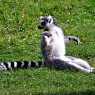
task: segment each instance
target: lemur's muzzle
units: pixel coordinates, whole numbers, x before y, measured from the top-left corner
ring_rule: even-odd
[[[38,29],[43,29],[44,27],[43,28],[40,24],[38,27]]]

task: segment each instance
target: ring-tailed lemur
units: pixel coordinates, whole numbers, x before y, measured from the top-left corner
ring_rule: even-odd
[[[3,71],[3,70],[13,70],[13,69],[17,69],[17,68],[31,68],[31,67],[40,67],[43,66],[43,64],[45,62],[39,61],[39,62],[36,62],[36,61],[14,61],[14,62],[2,62],[0,63],[0,71]],[[80,42],[78,38],[73,36],[65,36],[65,38],[64,39],[66,43],[67,43],[72,40],[76,41],[78,43]],[[43,46],[43,43],[45,45],[46,48],[46,43],[48,48],[47,49],[49,48],[50,49],[50,47],[48,46],[48,42],[45,42],[45,39],[44,38],[42,38],[43,41],[42,41],[42,46]],[[48,51],[48,59],[52,57],[49,56],[50,54],[49,53],[51,53],[51,51],[48,50],[46,50],[46,53],[47,53],[47,51]],[[45,55],[47,55],[47,54],[44,55],[44,58],[46,60],[47,59]],[[45,34],[43,33],[44,35],[51,36],[51,35],[47,35],[45,31]],[[42,54],[43,54],[43,51],[42,51]]]
[[[38,28],[41,29],[45,30],[44,31],[42,34],[42,39],[41,44],[42,42],[41,46],[43,57],[44,57],[45,65],[50,66],[52,66],[60,69],[64,69],[66,67],[70,68],[71,67],[75,68],[75,69],[90,73],[90,72],[94,72],[94,68],[90,66],[87,62],[79,58],[77,58],[70,56],[66,56],[65,47],[65,41],[63,32],[61,28],[54,24],[53,17],[51,16],[41,16],[40,19],[40,24]],[[73,37],[71,36],[70,36],[71,38]]]
[[[76,40],[76,39],[78,37],[72,36],[68,36],[64,38],[63,32],[60,27],[56,26],[53,21],[53,18],[50,16],[44,16],[46,17],[41,17],[40,20],[40,27],[38,28],[43,29],[44,29],[45,32],[43,33],[42,34],[41,48],[44,59],[43,63],[42,61],[38,62],[30,61],[25,61],[9,62],[4,62],[0,63],[0,70],[11,70],[17,68],[27,68],[36,67],[40,67],[44,65],[52,66],[52,65],[57,68],[59,69],[63,69],[68,67],[69,68],[71,67],[79,69],[86,72],[93,72],[93,68],[89,66],[90,65],[86,62],[84,60],[69,56],[65,56],[65,42],[67,42],[72,39],[75,39],[75,40],[75,41],[79,41],[80,40]]]

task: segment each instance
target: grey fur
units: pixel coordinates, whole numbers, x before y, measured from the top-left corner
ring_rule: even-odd
[[[64,37],[63,33],[62,35],[62,31],[61,28],[57,26],[53,23],[53,19],[52,16],[48,16],[46,17],[45,15],[45,20],[41,20],[43,21],[40,23],[40,28],[38,29],[43,29],[44,31],[44,33],[42,33],[41,48],[44,59],[44,62],[46,66],[52,67],[56,68],[63,69],[66,67],[68,68],[72,68],[73,67],[75,69],[80,70],[84,72],[91,73],[89,72],[94,72],[94,68],[90,66],[87,62],[79,58],[76,58],[71,56],[67,56],[66,57],[65,52],[66,51],[62,52],[59,50],[62,49],[62,48],[59,47],[65,43],[70,42],[72,40],[76,41],[78,45],[80,42],[80,41],[78,37],[72,36],[66,36]],[[56,41],[55,39],[52,33],[56,33],[54,35],[56,35],[55,38],[57,35],[59,42],[60,44],[59,44],[60,46],[58,46],[58,45],[55,46],[56,48],[56,50],[52,50],[55,44],[52,43],[56,43],[57,39]],[[60,52],[61,55],[62,53],[62,56],[57,57],[57,59],[55,58],[53,53],[57,54],[55,53],[58,52],[56,53]],[[51,22],[48,22],[48,20],[50,20],[51,18]],[[65,51],[65,48],[64,46],[63,47],[63,51],[64,49]],[[62,37],[65,38],[62,41]],[[40,18],[44,19],[44,15],[43,17]],[[48,35],[45,35],[45,31],[46,33]],[[43,22],[45,24],[41,24]],[[61,44],[60,41],[62,42]],[[60,34],[61,32],[61,36]],[[48,36],[49,35],[51,36]]]

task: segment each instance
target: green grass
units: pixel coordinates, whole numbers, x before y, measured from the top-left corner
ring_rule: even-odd
[[[41,33],[37,28],[38,20],[39,16],[44,15],[52,15],[56,18],[58,23],[64,30],[65,35],[72,35],[79,36],[81,40],[82,43],[80,45],[76,45],[73,43],[67,45],[67,55],[71,55],[73,56],[80,57],[86,60],[93,66],[95,66],[95,1],[93,0],[0,0],[0,61],[5,61],[26,60],[41,60],[42,58],[40,50],[40,43]],[[95,74],[87,74],[82,72],[66,71],[50,70],[47,68],[39,68],[41,69],[21,70],[2,72],[0,72],[0,95],[52,95],[95,95]]]
[[[95,91],[95,78],[94,80],[95,75],[93,74],[89,75],[84,73],[84,74],[79,72],[75,72],[63,71],[50,70],[47,68],[39,68],[41,69],[24,70],[20,70],[13,72],[6,72],[0,73],[1,74],[0,77],[0,94],[3,95],[34,95],[64,95],[62,94],[69,95],[93,95],[95,94],[94,89]]]

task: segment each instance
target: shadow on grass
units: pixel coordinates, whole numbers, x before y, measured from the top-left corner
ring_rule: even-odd
[[[85,91],[81,91],[77,92],[67,92],[67,93],[63,91],[64,92],[52,93],[40,93],[36,95],[95,95],[95,91],[89,90]]]

